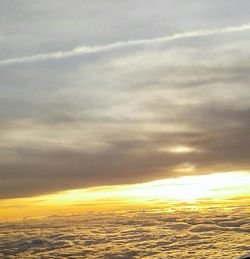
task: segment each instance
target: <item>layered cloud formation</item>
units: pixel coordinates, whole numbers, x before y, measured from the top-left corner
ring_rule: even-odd
[[[247,253],[250,248],[249,243],[250,221],[248,210],[249,206],[227,206],[225,210],[221,206],[208,209],[203,208],[184,207],[172,208],[164,210],[151,210],[93,213],[64,216],[55,215],[48,218],[0,223],[1,234],[0,251],[0,256],[4,257],[19,258],[77,258],[81,257],[94,258],[177,258],[181,257],[190,258],[236,258]]]
[[[248,1],[224,1],[213,3],[206,1],[181,1],[180,5],[170,1],[157,1],[153,9],[151,1],[127,1],[118,5],[113,1],[98,4],[91,1],[73,1],[74,4],[64,1],[59,4],[42,1],[30,4],[17,1],[10,3],[1,0],[1,18],[3,29],[0,36],[1,47],[4,51],[0,58],[0,124],[1,148],[0,167],[0,198],[20,197],[89,186],[140,182],[175,176],[221,171],[248,170],[250,166],[249,159],[250,102],[249,79],[249,23],[247,10],[250,6]]]

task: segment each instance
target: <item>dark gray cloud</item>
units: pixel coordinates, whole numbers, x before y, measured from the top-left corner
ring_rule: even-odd
[[[238,1],[236,7],[234,1],[220,1],[214,3],[206,1],[183,1],[179,4],[172,1],[157,1],[152,9],[152,1],[122,2],[118,5],[112,1],[97,3],[90,1],[79,1],[54,3],[50,4],[46,1],[9,3],[1,1],[1,27],[0,43],[2,49],[1,60],[58,51],[65,51],[86,45],[92,46],[110,44],[120,41],[125,42],[122,47],[85,55],[75,55],[62,59],[45,59],[30,63],[24,62],[0,66],[0,123],[1,149],[0,168],[0,198],[28,196],[67,189],[99,185],[138,182],[187,174],[199,174],[217,171],[248,170],[250,166],[249,161],[250,99],[249,82],[249,30],[224,33],[207,34],[200,37],[180,38],[170,42],[164,41],[155,43],[154,38],[197,30],[220,29],[236,26],[241,29],[244,23],[249,23],[247,13],[248,1]],[[128,45],[127,41],[140,39],[151,39],[150,44]],[[192,152],[176,153],[170,150],[177,146],[188,146]],[[189,165],[194,171],[185,170]]]

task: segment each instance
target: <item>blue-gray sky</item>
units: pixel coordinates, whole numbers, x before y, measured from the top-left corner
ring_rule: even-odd
[[[89,186],[140,182],[183,175],[249,169],[250,145],[250,78],[249,74],[250,4],[248,0],[226,0],[134,1],[107,0],[103,1],[41,1],[0,1],[0,126],[0,198],[20,197]]]

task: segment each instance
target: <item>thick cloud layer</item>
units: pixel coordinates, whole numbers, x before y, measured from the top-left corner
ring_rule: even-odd
[[[128,211],[78,214],[66,216],[55,215],[47,218],[0,223],[1,234],[0,256],[4,258],[77,258],[81,257],[94,258],[197,258],[238,258],[242,255],[247,254],[250,248],[249,243],[250,222],[248,206],[237,206],[227,206],[224,210],[221,206],[212,208],[198,207],[194,211],[192,206],[183,206],[173,207],[164,210],[154,209]]]
[[[249,54],[249,22],[248,17],[249,1],[225,1],[184,1],[178,3],[171,1],[136,1],[96,3],[92,1],[62,1],[58,4],[45,1],[17,1],[11,2],[1,1],[1,27],[0,43],[3,50],[0,62],[0,124],[0,151],[0,198],[27,196],[66,189],[109,184],[139,182],[188,174],[198,174],[217,171],[249,170],[250,142],[249,133],[250,127]],[[106,51],[86,51],[78,46],[87,46],[93,49],[102,46]],[[181,36],[167,40],[156,40],[160,37],[170,37],[177,34]],[[174,152],[176,147],[186,147],[186,152]],[[74,55],[63,55],[75,49]],[[119,47],[104,47],[114,46],[119,41]],[[50,57],[56,53],[56,58]]]

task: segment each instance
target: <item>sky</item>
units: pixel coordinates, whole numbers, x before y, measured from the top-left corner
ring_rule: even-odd
[[[28,197],[73,189],[118,184],[133,184],[175,177],[234,171],[248,171],[250,167],[250,109],[249,72],[250,2],[246,0],[178,0],[155,0],[153,4],[148,0],[128,1],[114,0],[94,1],[90,0],[56,1],[41,0],[35,1],[0,0],[0,126],[0,199]]]

